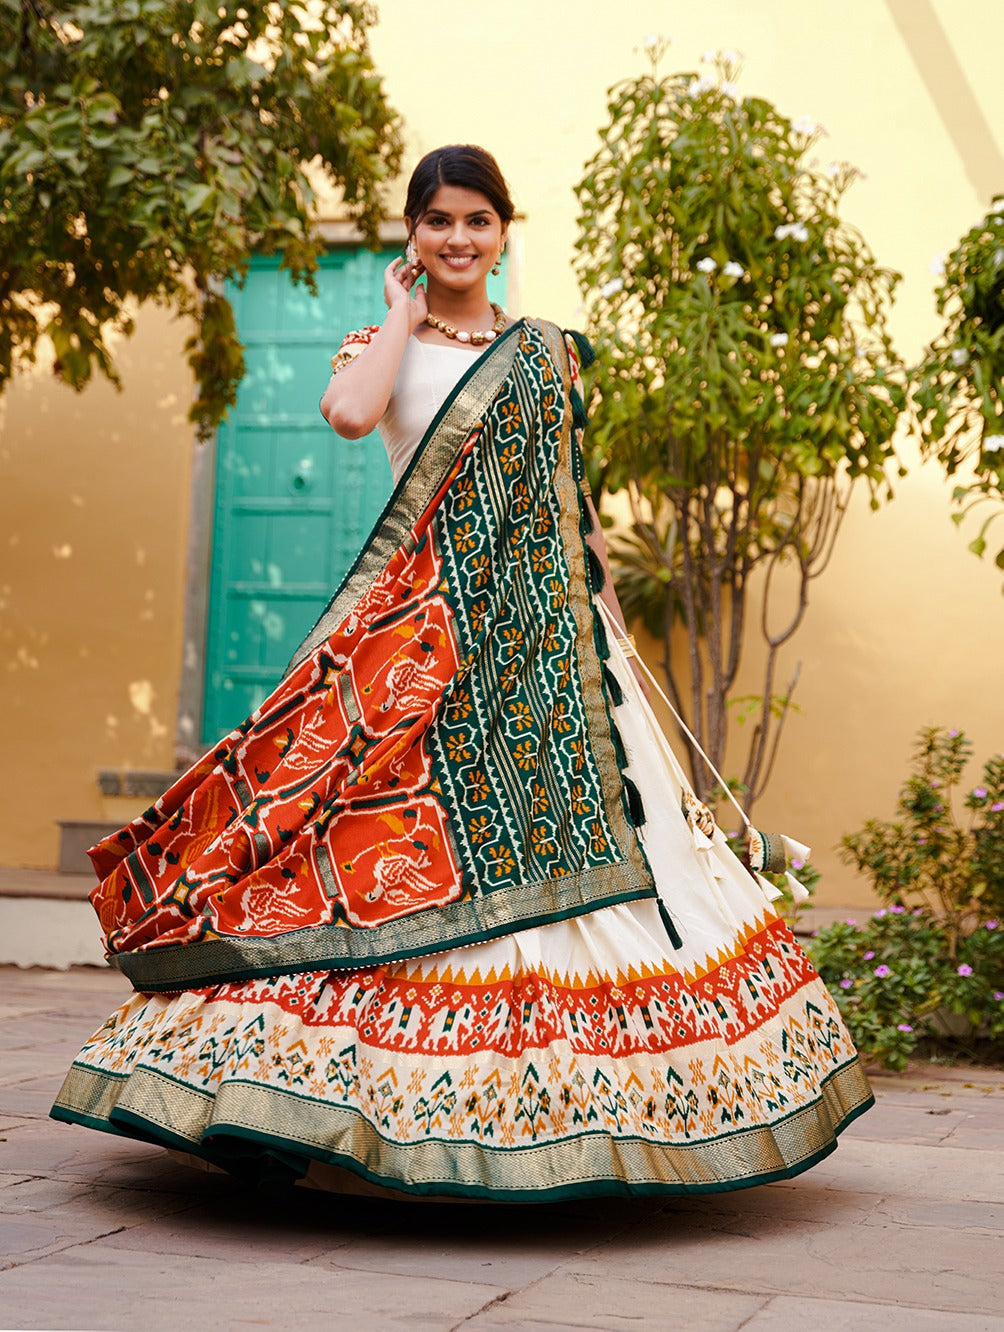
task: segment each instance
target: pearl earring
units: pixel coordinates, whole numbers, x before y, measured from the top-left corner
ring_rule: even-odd
[[[413,268],[417,266],[418,262],[418,252],[413,238],[409,238],[405,253],[405,257],[408,264]]]

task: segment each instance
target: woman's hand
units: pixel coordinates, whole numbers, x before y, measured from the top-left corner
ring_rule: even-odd
[[[402,256],[391,262],[385,270],[384,279],[384,298],[389,309],[394,309],[399,306],[406,308],[409,320],[409,332],[413,332],[426,318],[428,310],[425,288],[415,285],[422,271],[421,265],[412,266]]]

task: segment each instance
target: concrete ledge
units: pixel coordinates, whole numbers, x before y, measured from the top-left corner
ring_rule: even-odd
[[[34,898],[85,901],[96,882],[94,873],[67,873],[51,869],[0,867],[0,898]]]
[[[89,902],[41,898],[18,898],[0,897],[0,964],[63,970],[75,965],[107,967],[99,923]]]

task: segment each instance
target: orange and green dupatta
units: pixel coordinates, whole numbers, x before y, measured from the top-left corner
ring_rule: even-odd
[[[101,881],[92,895],[114,963],[143,991],[174,991],[222,981],[322,969],[359,967],[426,954],[655,894],[620,770],[624,758],[612,719],[602,626],[594,615],[580,491],[581,468],[575,428],[582,418],[562,332],[551,325],[522,320],[475,362],[437,417],[364,548],[274,692],[253,715],[184,775],[149,811],[90,852]]]

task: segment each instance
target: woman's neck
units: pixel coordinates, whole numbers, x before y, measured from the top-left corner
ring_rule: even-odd
[[[430,312],[438,318],[450,323],[459,328],[477,328],[482,325],[491,308],[485,287],[481,286],[465,291],[456,291],[430,282],[427,291],[427,299]]]

